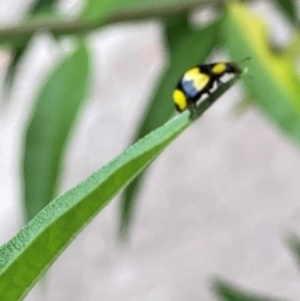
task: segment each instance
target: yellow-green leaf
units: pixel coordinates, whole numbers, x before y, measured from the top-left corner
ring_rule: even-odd
[[[267,28],[262,19],[253,14],[241,4],[233,3],[228,6],[227,14],[223,26],[223,34],[225,44],[230,54],[234,60],[238,61],[246,57],[251,57],[251,60],[247,62],[249,69],[249,76],[244,76],[244,81],[253,99],[275,124],[296,141],[300,144],[300,82],[292,62],[285,56],[272,53],[268,45]]]

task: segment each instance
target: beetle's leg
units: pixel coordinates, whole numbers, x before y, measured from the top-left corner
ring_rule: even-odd
[[[212,92],[209,90],[206,91],[207,96],[208,94],[207,101],[211,102],[212,96]]]
[[[196,102],[192,101],[189,101],[188,110],[189,108],[190,113],[189,118],[192,119],[194,118],[196,111]]]
[[[224,84],[221,80],[222,79],[218,78],[216,79],[217,85],[217,87],[219,87]]]

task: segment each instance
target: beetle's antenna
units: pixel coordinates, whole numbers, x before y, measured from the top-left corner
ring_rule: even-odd
[[[251,57],[247,57],[245,58],[244,58],[241,60],[236,63],[238,64],[242,63],[251,59]]]

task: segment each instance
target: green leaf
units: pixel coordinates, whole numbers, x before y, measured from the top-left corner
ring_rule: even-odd
[[[290,234],[287,240],[287,243],[289,247],[293,253],[295,258],[296,258],[298,266],[300,266],[300,241],[299,237],[294,234]]]
[[[166,24],[166,38],[168,42],[170,57],[170,62],[163,72],[156,88],[142,117],[139,125],[135,134],[134,141],[138,139],[161,125],[169,119],[174,112],[174,105],[172,101],[172,92],[179,78],[183,72],[192,66],[202,63],[216,46],[218,39],[218,34],[219,22],[216,22],[209,26],[199,30],[194,30],[190,28],[186,21],[186,17],[178,16],[180,17],[170,18]],[[142,175],[127,187],[121,200],[120,213],[120,232],[121,236],[128,234],[128,229],[132,216],[136,200],[136,195],[141,183]]]
[[[27,217],[28,221],[32,218],[53,199],[55,192],[63,155],[68,136],[80,107],[84,100],[89,83],[90,72],[89,63],[89,56],[87,50],[84,46],[79,46],[81,47],[70,56],[64,59],[54,71],[39,93],[29,126],[26,132],[24,160],[23,166],[24,170],[24,199]]]
[[[111,17],[108,15],[113,11],[117,17],[121,17],[124,13],[131,17],[131,16],[135,19],[144,19],[148,17],[153,17],[153,15],[165,15],[174,14],[174,11],[179,13],[184,12],[190,11],[200,5],[209,5],[211,1],[207,0],[142,0],[144,1],[136,0],[86,0],[86,5],[82,15],[83,19],[97,22],[99,25],[103,19]]]
[[[11,61],[5,76],[5,94],[8,94],[10,92],[14,79],[18,65],[22,58],[28,46],[31,39],[32,38],[27,38],[19,40],[21,41],[12,47]],[[48,12],[52,10],[53,10],[54,6],[57,1],[58,0],[39,0],[35,2],[34,2],[32,6],[28,15],[33,16],[44,12]]]
[[[10,92],[11,88],[15,75],[17,68],[17,67],[25,52],[29,42],[29,40],[22,45],[15,46],[11,54],[11,61],[8,67],[5,77],[5,94],[7,94]]]
[[[23,299],[34,284],[49,267],[75,237],[108,202],[114,196],[141,172],[192,122],[187,111],[177,116],[130,147],[114,160],[93,174],[86,180],[53,201],[38,214],[13,238],[0,248],[0,300],[11,300],[18,301]],[[235,83],[237,77],[222,86],[209,98],[200,103],[197,111],[199,117],[219,97]]]
[[[297,10],[296,2],[293,0],[275,0],[274,2],[283,12],[291,21],[292,23],[296,23],[298,21]]]
[[[223,28],[225,44],[232,58],[237,61],[246,57],[250,56],[251,60],[247,62],[250,76],[244,76],[243,79],[249,92],[256,104],[271,118],[273,122],[289,136],[299,143],[300,141],[300,82],[295,70],[295,66],[286,56],[273,54],[268,47],[266,35],[267,32],[262,20],[253,15],[242,5],[237,3],[229,5]]]
[[[118,2],[121,2],[118,0],[100,0],[102,1],[96,0],[87,0],[87,3],[82,15],[83,19],[92,21],[96,20],[100,22],[107,14],[111,12],[112,9],[116,6]]]
[[[58,1],[59,0],[36,0],[38,1],[34,1],[34,2],[30,9],[30,15],[34,15],[44,13],[44,12],[48,13],[48,12],[53,10],[55,5]]]
[[[214,292],[218,295],[220,300],[225,301],[279,301],[279,299],[275,299],[271,297],[263,296],[256,293],[250,292],[246,292],[235,286],[224,281],[218,280],[219,281],[215,281],[214,288],[213,287]]]
[[[285,49],[283,54],[291,63],[296,65],[297,66],[298,59],[300,51],[300,31],[298,30],[296,31],[295,31],[289,42],[288,46]]]

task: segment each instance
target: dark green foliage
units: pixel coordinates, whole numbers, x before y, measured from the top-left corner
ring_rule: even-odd
[[[31,219],[52,200],[55,195],[63,154],[67,140],[77,114],[85,98],[87,90],[89,86],[90,70],[89,55],[85,46],[81,46],[76,52],[59,64],[59,65],[45,84],[38,96],[26,134],[25,141],[24,166],[24,201],[27,219]]]
[[[218,280],[220,281],[215,281],[214,287],[213,289],[217,296],[219,296],[219,297],[221,301],[286,301],[286,298],[285,300],[281,299],[276,299],[271,297],[263,296],[260,294],[248,291],[248,292],[237,287],[236,286],[223,281]]]
[[[163,72],[145,111],[142,116],[140,124],[135,133],[134,142],[161,125],[169,119],[174,112],[174,105],[172,101],[172,93],[180,75],[187,69],[194,65],[204,62],[213,49],[217,46],[218,40],[218,30],[220,23],[218,21],[204,28],[197,30],[191,29],[185,18],[168,18],[165,28],[167,45],[170,59],[169,64]],[[121,235],[127,234],[129,224],[132,217],[137,192],[141,183],[142,176],[140,176],[128,186],[124,193],[121,203],[120,214],[120,227]]]
[[[291,21],[291,22],[296,24],[298,20],[297,9],[297,5],[295,0],[274,0],[274,2],[281,10]]]

